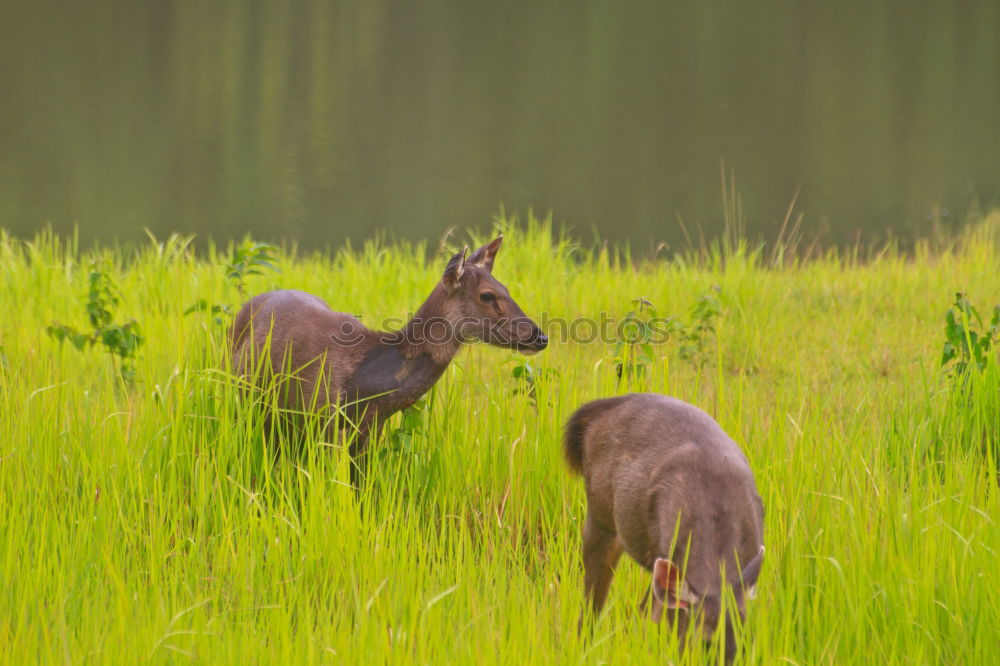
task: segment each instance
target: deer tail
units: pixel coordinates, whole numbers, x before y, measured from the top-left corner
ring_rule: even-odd
[[[578,474],[583,474],[584,442],[587,431],[593,420],[598,416],[606,411],[619,405],[627,395],[618,397],[592,401],[582,406],[574,412],[566,424],[564,433],[563,446],[564,457],[571,470]]]

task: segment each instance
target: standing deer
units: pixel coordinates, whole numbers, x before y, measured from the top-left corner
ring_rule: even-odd
[[[332,418],[339,408],[356,431],[350,450],[356,458],[365,452],[371,432],[394,413],[415,403],[440,377],[463,343],[476,340],[530,354],[546,348],[548,337],[526,316],[503,285],[492,276],[493,265],[502,242],[502,235],[465,258],[467,248],[451,257],[439,282],[411,320],[399,331],[384,332],[367,329],[354,315],[332,311],[324,301],[306,292],[286,290],[268,292],[252,298],[241,308],[230,331],[233,372],[250,378],[261,389],[278,377],[284,381],[278,397],[278,408],[284,412],[318,411],[329,419],[329,429],[336,421]]]
[[[583,559],[585,571],[585,590],[595,618],[603,607],[617,562],[623,550],[651,573],[652,620],[658,623],[665,606],[682,639],[691,620],[700,625],[702,638],[709,643],[721,621],[721,599],[728,586],[742,621],[745,613],[745,597],[751,596],[763,561],[763,508],[748,462],[738,446],[706,412],[679,400],[658,394],[633,394],[589,402],[573,413],[565,428],[564,454],[570,468],[584,477],[588,504],[583,533]],[[732,660],[736,649],[732,614],[724,618],[726,660]]]

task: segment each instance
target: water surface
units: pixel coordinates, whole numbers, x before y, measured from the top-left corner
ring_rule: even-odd
[[[551,211],[589,237],[591,227],[613,239],[681,241],[679,219],[712,235],[721,226],[720,162],[733,171],[750,235],[774,236],[794,196],[808,232],[823,230],[832,241],[926,229],[933,217],[956,220],[977,204],[993,204],[1000,193],[1000,5],[993,0],[954,2],[829,2],[709,0],[704,2],[469,2],[460,0],[260,3],[236,0],[139,3],[122,0],[8,3],[0,27],[0,225],[25,236],[47,224],[65,232],[78,225],[83,239],[141,239],[143,226],[159,234],[177,231],[224,239],[245,234],[322,246],[370,236],[378,228],[406,237],[438,237],[448,226],[486,224],[503,203],[509,211]]]

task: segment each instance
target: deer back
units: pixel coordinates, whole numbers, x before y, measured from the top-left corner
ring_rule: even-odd
[[[248,301],[240,310],[230,332],[233,371],[241,375],[256,378],[258,383],[277,377],[291,377],[290,390],[280,393],[281,407],[288,409],[303,409],[313,404],[324,406],[336,402],[348,380],[375,342],[376,336],[352,315],[332,311],[324,301],[308,293],[294,290],[282,290],[261,294]]]

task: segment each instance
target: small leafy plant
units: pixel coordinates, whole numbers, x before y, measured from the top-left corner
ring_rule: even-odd
[[[273,255],[277,248],[272,245],[264,243],[247,241],[243,246],[235,251],[232,258],[225,266],[227,278],[233,281],[241,296],[246,297],[245,283],[246,278],[251,275],[263,275],[263,268],[278,272]]]
[[[231,280],[242,298],[246,298],[246,278],[251,275],[262,275],[264,269],[279,272],[274,255],[277,249],[274,245],[247,240],[242,247],[234,250],[233,255],[225,265],[226,277]],[[211,303],[206,298],[202,298],[185,310],[184,314],[189,315],[198,312],[210,314],[217,325],[223,325],[226,319],[233,315],[233,307],[228,304]]]
[[[120,294],[110,275],[109,262],[106,257],[91,260],[88,281],[89,285],[85,305],[91,330],[82,332],[71,326],[55,322],[47,327],[47,334],[60,343],[68,341],[79,351],[100,343],[112,357],[112,364],[127,385],[132,385],[135,379],[135,361],[138,351],[144,340],[137,322],[132,319],[121,322],[114,322],[115,311],[120,303]]]
[[[682,360],[694,362],[700,365],[704,362],[706,347],[715,336],[717,322],[724,312],[718,295],[719,288],[715,287],[704,293],[691,308],[691,325],[686,325],[673,317],[661,317],[651,302],[642,297],[633,301],[635,307],[625,315],[618,328],[618,338],[613,354],[615,372],[619,380],[630,384],[643,381],[656,358],[655,344],[665,342],[673,336],[679,341],[679,355]]]
[[[722,307],[718,295],[720,289],[717,285],[710,290],[704,293],[692,307],[690,315],[692,320],[691,326],[680,327],[681,344],[679,350],[680,357],[685,360],[693,360],[702,362],[706,344],[716,333],[716,322],[722,314]]]
[[[626,314],[619,327],[619,338],[613,352],[615,372],[619,380],[628,383],[643,381],[656,357],[653,345],[657,333],[663,333],[662,329],[657,328],[657,323],[663,323],[652,303],[643,297],[632,301],[636,308]]]
[[[512,370],[511,375],[517,383],[512,393],[526,395],[530,404],[537,409],[537,402],[536,387],[538,383],[542,382],[551,377],[559,376],[555,370],[546,368],[542,368],[532,364],[526,360],[519,360]]]
[[[395,454],[410,455],[414,453],[414,440],[424,432],[425,428],[427,415],[429,411],[429,402],[426,395],[409,407],[401,411],[401,418],[399,426],[389,432],[386,446],[382,447],[379,452],[380,459]]]
[[[954,376],[963,376],[972,366],[981,371],[985,369],[992,349],[1000,345],[1000,304],[994,307],[988,327],[976,308],[967,299],[964,293],[958,292],[952,306],[945,315],[945,339],[940,366],[952,369]]]
[[[189,315],[198,312],[206,312],[212,315],[212,319],[214,323],[221,326],[225,323],[225,318],[232,315],[232,307],[227,304],[220,304],[210,303],[206,298],[201,298],[196,302],[184,311],[184,315]]]

